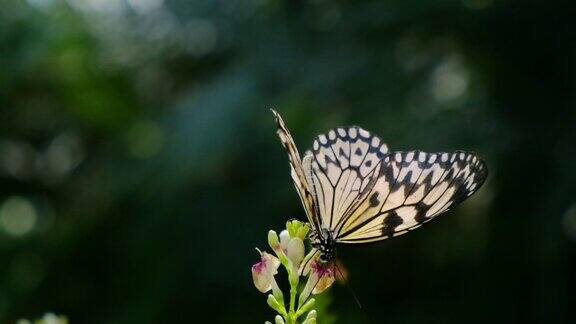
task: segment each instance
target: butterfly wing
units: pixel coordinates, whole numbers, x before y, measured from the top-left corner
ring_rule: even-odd
[[[487,176],[487,169],[484,162],[474,153],[458,151],[453,153],[428,153],[416,151],[391,153],[385,157],[374,184],[371,190],[352,212],[344,216],[338,227],[333,229],[338,243],[361,243],[372,242],[403,234],[419,226],[450,209],[474,193],[483,183]]]
[[[450,209],[474,193],[483,183],[487,176],[487,169],[484,162],[474,153],[458,151],[451,153],[427,153],[418,151],[389,153],[387,146],[378,137],[359,127],[337,128],[319,136],[314,140],[312,151],[306,153],[302,161],[291,136],[279,114],[274,112],[278,126],[278,134],[290,158],[291,175],[310,222],[318,230],[325,228],[331,230],[337,243],[364,243],[377,241],[406,233]]]
[[[281,116],[276,111],[272,110],[278,127],[277,133],[288,155],[291,169],[291,176],[301,201],[310,224],[314,225],[319,229],[319,220],[315,217],[317,208],[316,209],[315,196],[307,179],[306,174],[310,174],[312,157],[310,153],[306,154],[303,160],[301,160],[299,153],[291,135],[286,126]]]
[[[311,166],[311,183],[315,189],[315,194],[321,226],[320,228],[332,229],[342,222],[344,216],[356,208],[356,206],[375,184],[381,167],[381,161],[388,152],[388,148],[378,137],[359,127],[351,127],[334,129],[325,134],[317,136],[313,143]]]

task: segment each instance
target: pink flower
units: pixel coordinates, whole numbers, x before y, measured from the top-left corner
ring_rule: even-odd
[[[299,301],[302,305],[309,297],[310,293],[314,294],[318,294],[322,292],[331,286],[335,282],[334,270],[333,266],[329,263],[324,263],[320,262],[316,259],[310,260],[310,265],[306,267],[305,272],[309,274],[308,280],[305,287],[300,296]]]
[[[257,263],[252,266],[252,275],[254,283],[257,289],[263,293],[267,292],[273,288],[273,286],[277,286],[277,285],[273,276],[277,274],[277,270],[281,262],[274,256],[270,254],[265,252],[261,252],[261,260]]]
[[[315,286],[312,292],[314,294],[319,294],[332,285],[335,279],[334,272],[334,268],[329,266],[326,262],[325,264],[314,261],[311,266],[312,272],[310,276],[314,282],[316,277],[318,282]]]

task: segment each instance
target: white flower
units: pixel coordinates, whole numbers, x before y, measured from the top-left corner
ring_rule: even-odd
[[[254,283],[257,289],[263,293],[267,292],[273,288],[273,286],[277,286],[274,277],[277,273],[277,270],[281,262],[274,256],[270,254],[265,252],[261,252],[261,260],[257,263],[252,266],[252,275]]]
[[[300,264],[304,257],[305,249],[303,240],[298,237],[292,237],[287,245],[287,250],[286,254],[292,263],[294,271],[298,271]]]
[[[288,246],[291,239],[289,232],[286,230],[282,230],[279,236],[280,242],[280,246],[285,254],[287,251]]]

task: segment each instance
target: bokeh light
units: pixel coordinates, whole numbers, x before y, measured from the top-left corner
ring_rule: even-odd
[[[5,233],[16,237],[25,235],[31,232],[36,224],[37,220],[37,211],[31,201],[23,197],[13,196],[15,197],[10,197],[3,201],[0,207],[0,224]]]

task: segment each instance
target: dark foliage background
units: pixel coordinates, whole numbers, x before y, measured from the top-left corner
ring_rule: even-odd
[[[491,176],[478,194],[450,213],[406,236],[367,247],[339,250],[364,309],[358,310],[345,286],[332,287],[329,310],[339,323],[573,323],[576,319],[576,144],[576,12],[570,2],[494,0],[359,1],[305,0],[4,0],[0,2],[0,322],[11,323],[22,317],[37,317],[50,310],[68,316],[73,323],[169,323],[174,322],[261,323],[274,315],[252,284],[249,269],[257,257],[254,247],[264,248],[267,230],[280,229],[288,218],[304,216],[289,178],[287,160],[277,139],[270,106],[282,112],[302,151],[311,143],[312,136],[338,125],[358,124],[382,136],[394,150],[478,150],[487,160]]]

